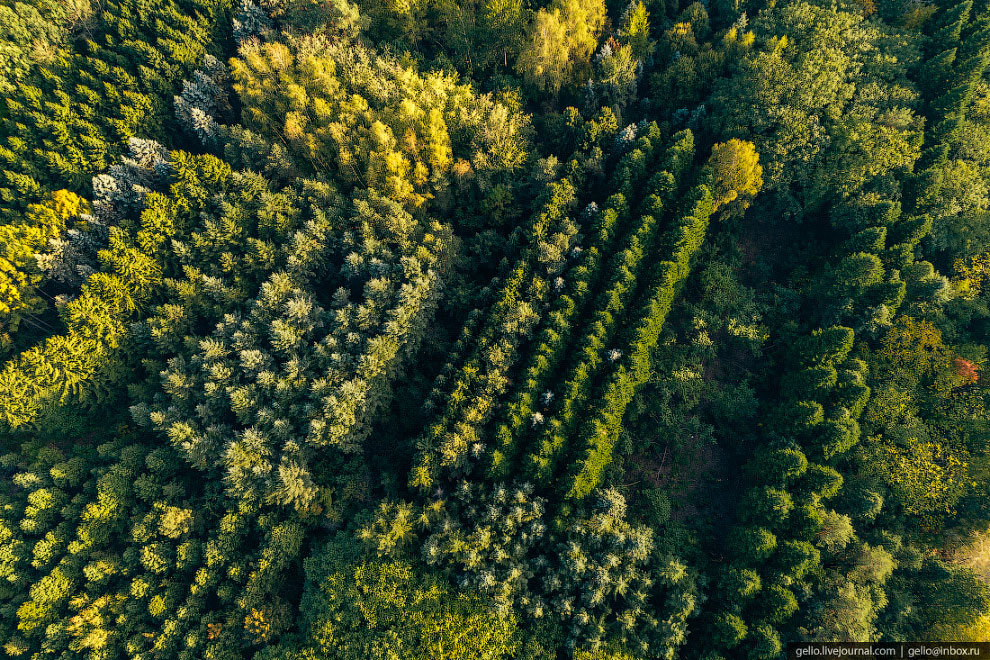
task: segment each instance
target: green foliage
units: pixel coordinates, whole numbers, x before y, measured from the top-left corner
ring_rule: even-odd
[[[0,193],[6,219],[10,211],[23,209],[26,202],[39,201],[44,192],[64,188],[80,193],[88,179],[108,168],[126,148],[128,139],[137,136],[165,139],[172,131],[171,98],[181,80],[203,57],[212,39],[220,36],[230,3],[198,0],[156,0],[150,3],[121,0],[103,4],[93,16],[91,4],[75,0],[68,4],[52,3],[54,15],[46,23],[56,33],[34,38],[39,49],[31,57],[35,60],[30,74],[24,77],[15,94],[6,94],[0,118]],[[86,35],[60,55],[57,32],[66,33],[71,22]],[[21,3],[13,5],[27,16],[30,11]]]
[[[297,649],[267,649],[259,657],[298,658],[366,658],[369,650],[401,658],[459,660],[473,658],[492,660],[511,657],[518,645],[515,638],[516,620],[511,614],[497,614],[478,597],[453,591],[440,578],[409,562],[365,559],[346,543],[335,541],[306,561],[307,585],[300,608],[306,614],[301,626],[303,640]]]
[[[46,3],[38,7],[25,3],[17,2],[0,6],[0,89],[0,93],[8,95],[14,91],[16,85],[28,78],[34,66],[47,64],[63,54],[68,30],[75,21],[84,20],[91,9],[82,3],[60,7],[54,3]]]
[[[914,95],[901,70],[898,77],[876,78],[886,68],[870,54],[881,52],[871,44],[892,44],[885,27],[873,25],[853,13],[797,2],[778,6],[762,15],[754,24],[762,46],[742,61],[740,74],[717,86],[715,102],[717,124],[726,134],[753,141],[762,159],[767,190],[775,191],[791,209],[805,203],[816,209],[830,192],[844,199],[862,189],[864,185],[896,175],[919,156],[920,123],[910,108]],[[892,45],[907,62],[918,58],[914,42]],[[872,97],[856,94],[857,86],[879,85]]]
[[[14,658],[205,660],[355,658],[586,660],[779,658],[789,641],[942,639],[985,635],[990,601],[981,559],[953,549],[990,519],[986,366],[990,311],[990,82],[990,13],[969,0],[925,6],[895,2],[644,3],[406,0],[0,0],[0,654]]]
[[[45,267],[53,260],[62,238],[80,216],[90,210],[87,200],[65,190],[54,192],[44,203],[29,205],[24,223],[0,225],[0,238],[4,247],[0,259],[0,350],[9,348],[22,321],[38,325],[37,317],[48,307],[38,289],[53,270]]]

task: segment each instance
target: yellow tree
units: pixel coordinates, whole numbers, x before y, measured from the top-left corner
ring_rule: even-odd
[[[574,63],[587,63],[597,47],[599,37],[603,29],[606,17],[606,7],[603,0],[561,0],[560,5],[569,41],[568,46]]]
[[[751,142],[736,139],[732,139],[727,142],[714,145],[708,162],[708,166],[712,179],[716,210],[733,203],[732,212],[740,212],[746,209],[755,195],[761,190],[763,183],[763,169],[759,162],[759,155]]]
[[[558,0],[550,9],[541,9],[537,14],[527,33],[526,42],[517,62],[517,69],[529,83],[541,90],[558,93],[561,87],[579,71],[587,65],[597,45],[606,18],[606,9],[603,0]]]
[[[541,9],[537,14],[527,33],[526,43],[517,61],[517,70],[523,75],[527,82],[542,90],[547,90],[557,94],[566,79],[569,63],[569,54],[566,31],[559,9],[547,10]]]
[[[953,279],[953,285],[959,297],[969,300],[977,298],[981,293],[985,284],[990,280],[990,252],[969,257],[967,260],[958,259],[954,264],[955,277]]]
[[[905,316],[901,316],[883,338],[882,346],[878,353],[884,367],[895,373],[913,380],[926,376],[936,375],[947,369],[950,361],[950,352],[944,344],[941,332],[929,321]]]
[[[924,523],[935,522],[940,515],[955,513],[955,505],[965,493],[969,482],[967,478],[968,457],[964,451],[956,450],[938,442],[922,441],[916,438],[909,438],[906,446],[887,446],[882,450],[880,463],[890,486],[908,513],[921,516]]]
[[[21,320],[44,310],[45,302],[37,290],[44,278],[36,259],[37,254],[44,251],[50,240],[57,238],[64,232],[70,219],[90,210],[87,200],[65,190],[60,190],[51,194],[44,203],[30,205],[25,216],[25,222],[0,226],[0,347],[8,345]]]
[[[649,12],[642,1],[635,1],[629,5],[623,16],[623,25],[620,35],[623,42],[632,48],[633,55],[638,59],[642,59],[650,55],[655,48],[655,44],[650,38]]]

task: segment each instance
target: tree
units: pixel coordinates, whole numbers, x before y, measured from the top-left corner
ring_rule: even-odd
[[[0,225],[0,351],[9,346],[21,322],[26,319],[31,323],[33,318],[43,313],[48,306],[39,290],[54,269],[48,267],[50,251],[66,232],[77,224],[85,228],[85,222],[72,222],[92,210],[86,200],[66,190],[60,190],[49,195],[42,203],[29,205],[22,223]]]
[[[595,96],[609,106],[617,106],[622,109],[635,100],[638,79],[637,70],[640,62],[634,57],[632,47],[628,45],[621,45],[614,51],[610,45],[604,44],[595,59],[596,78],[594,88],[596,92]]]
[[[51,63],[62,54],[68,31],[66,21],[60,16],[50,14],[43,4],[40,9],[30,3],[13,2],[0,6],[0,94],[11,94],[17,84],[23,84],[28,77],[33,66],[38,64],[45,65]]]
[[[763,169],[759,162],[759,155],[752,143],[736,139],[732,139],[727,142],[714,145],[708,163],[714,183],[712,192],[715,198],[715,209],[734,203],[735,212],[740,212],[749,206],[751,199],[759,192],[763,185]]]
[[[948,367],[949,359],[948,351],[944,345],[941,332],[929,321],[908,316],[900,316],[896,323],[884,336],[882,346],[878,354],[884,365],[904,377],[915,379],[933,376],[942,370]]]
[[[890,485],[897,500],[908,514],[927,516],[936,516],[954,513],[956,503],[967,490],[968,482],[967,475],[968,455],[942,443],[920,441],[916,438],[909,438],[905,447],[891,446],[885,447],[880,457],[882,462],[878,467]]]
[[[922,124],[896,90],[908,83],[904,67],[888,74],[869,53],[881,52],[871,44],[885,43],[883,31],[865,22],[861,15],[798,1],[763,12],[754,24],[761,47],[744,56],[736,75],[718,82],[712,99],[713,121],[726,135],[752,141],[764,162],[766,185],[790,213],[799,214],[818,207],[833,195],[848,199],[869,182],[889,178],[909,167],[918,156]],[[877,89],[877,102],[868,101],[857,89]],[[906,58],[915,57],[908,48],[903,54]]]
[[[369,653],[412,660],[495,660],[511,657],[517,647],[514,635],[517,621],[513,615],[497,614],[478,597],[452,590],[436,575],[430,573],[423,567],[408,562],[362,558],[349,543],[337,539],[306,561],[307,582],[301,606],[303,641],[298,650],[283,647],[262,652],[262,658],[308,658],[346,660],[367,658]]]
[[[856,535],[850,517],[830,510],[826,514],[824,524],[817,536],[816,544],[830,554],[836,554],[847,546]]]
[[[448,73],[437,71],[421,74],[414,68],[358,44],[346,44],[312,36],[297,41],[246,45],[231,63],[231,76],[242,107],[242,126],[229,128],[224,137],[237,143],[257,134],[272,144],[285,145],[299,170],[332,173],[337,184],[346,190],[369,188],[414,212],[434,198],[441,209],[456,203],[449,188],[455,176],[454,163],[461,161],[473,174],[467,188],[480,193],[520,166],[526,155],[526,114],[514,113],[488,96],[478,96]],[[290,80],[292,95],[282,92]]]
[[[953,265],[953,269],[956,275],[953,281],[953,286],[958,295],[966,299],[973,299],[979,296],[985,286],[990,280],[990,252],[972,256],[967,259],[957,259]]]
[[[501,65],[507,68],[511,58],[515,59],[519,52],[525,36],[526,24],[526,16],[521,0],[485,0],[477,18],[481,35],[479,40],[485,45],[491,60],[497,63],[501,60]]]
[[[530,84],[541,90],[549,91],[556,95],[564,84],[573,80],[588,63],[597,46],[606,15],[605,3],[601,0],[557,0],[549,9],[539,10],[528,30],[525,43],[517,61],[516,68]]]
[[[174,98],[175,109],[178,120],[187,131],[196,135],[204,144],[213,145],[219,137],[218,122],[227,118],[231,108],[225,87],[228,82],[229,74],[226,66],[211,55],[207,55],[201,68],[194,72],[193,81],[184,80],[182,93]]]
[[[532,85],[541,90],[547,90],[556,94],[567,80],[571,65],[567,30],[559,7],[551,10],[542,9],[538,11],[527,32],[526,38],[516,64],[516,69]]]
[[[651,55],[655,47],[655,43],[650,38],[650,30],[649,13],[644,3],[639,0],[632,0],[624,11],[620,21],[621,26],[619,35],[622,41],[631,48],[633,56],[637,59],[642,60]]]
[[[749,657],[755,660],[770,660],[779,656],[782,650],[782,646],[779,634],[774,628],[768,625],[759,625],[750,630],[747,641],[750,645]]]
[[[836,570],[825,572],[819,588],[820,598],[809,609],[802,632],[805,639],[816,641],[849,641],[864,642],[878,640],[877,617],[888,603],[888,582],[897,564],[890,552],[882,546],[872,546],[854,539],[849,543],[834,548],[835,552],[826,562],[838,564]]]

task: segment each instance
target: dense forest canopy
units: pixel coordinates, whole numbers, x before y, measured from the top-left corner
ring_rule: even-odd
[[[107,660],[773,660],[793,641],[990,641],[990,425],[986,369],[990,334],[990,4],[983,0],[559,0],[0,0],[0,658]]]

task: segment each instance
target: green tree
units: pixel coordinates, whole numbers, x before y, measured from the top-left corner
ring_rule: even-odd
[[[471,658],[490,660],[511,657],[517,647],[515,636],[516,621],[512,615],[498,615],[479,598],[452,590],[437,576],[409,562],[362,558],[346,543],[335,541],[306,561],[307,583],[301,607],[303,642],[299,651],[271,649],[261,657],[297,657],[347,659],[367,658],[369,653],[411,659],[467,660]]]
[[[844,199],[878,178],[894,176],[908,168],[919,155],[920,122],[902,98],[907,81],[905,69],[893,72],[895,82],[876,76],[881,70],[867,53],[880,51],[869,45],[886,43],[882,30],[866,23],[860,15],[799,2],[779,6],[761,15],[755,26],[763,47],[743,58],[738,75],[718,84],[713,98],[715,123],[726,135],[752,141],[762,160],[767,190],[775,191],[794,214],[805,204],[815,209],[834,193]],[[868,100],[856,90],[879,84],[880,90]],[[918,57],[907,49],[904,58]]]

